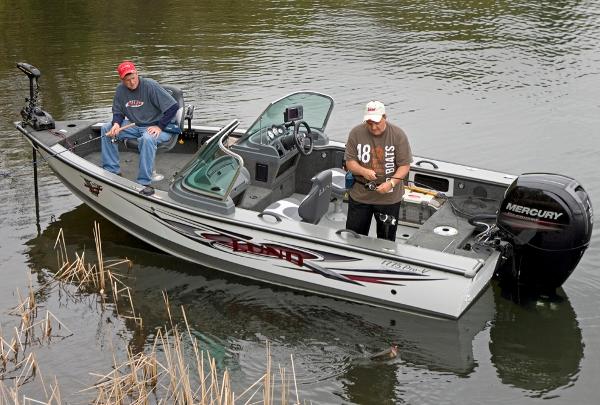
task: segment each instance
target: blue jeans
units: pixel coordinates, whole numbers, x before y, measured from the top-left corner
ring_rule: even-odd
[[[399,211],[401,202],[388,205],[378,205],[366,204],[358,202],[349,197],[348,206],[348,211],[346,224],[346,228],[354,231],[362,235],[368,235],[373,215],[380,214],[385,214],[390,215],[397,219],[399,215]],[[397,225],[383,224],[376,218],[377,224],[376,229],[378,238],[395,241],[396,235]]]
[[[138,148],[140,156],[139,161],[139,169],[138,176],[136,181],[142,185],[149,185],[151,181],[157,145],[161,143],[169,141],[172,135],[170,133],[162,131],[159,136],[155,138],[147,132],[147,127],[142,127],[134,126],[121,131],[116,138],[118,140],[129,138],[138,138]],[[107,122],[101,129],[102,163],[102,167],[106,170],[116,174],[120,173],[118,145],[116,142],[112,142],[112,138],[105,136],[112,126],[112,122]],[[121,126],[124,126],[129,123],[126,119]]]

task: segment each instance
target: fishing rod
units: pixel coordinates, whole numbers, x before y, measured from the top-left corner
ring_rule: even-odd
[[[70,144],[69,142],[67,145],[69,147],[62,151],[57,152],[45,157],[42,156],[42,159],[47,162],[50,159],[62,154],[63,153],[68,152],[92,142],[96,141],[102,138],[103,136],[111,138],[111,142],[114,143],[119,142],[115,134],[114,138],[107,135],[100,135],[102,136],[94,137],[81,143]],[[64,135],[63,130],[55,131],[57,130],[47,130],[57,136],[62,136],[66,143],[68,141]],[[119,133],[121,131],[135,126],[135,123],[129,123],[119,129]]]

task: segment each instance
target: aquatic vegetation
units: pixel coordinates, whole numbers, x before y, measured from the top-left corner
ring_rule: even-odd
[[[268,342],[266,349],[266,371],[257,381],[236,397],[228,369],[219,372],[215,360],[208,351],[202,349],[192,332],[185,311],[181,307],[182,325],[175,323],[167,294],[163,292],[163,297],[168,316],[168,326],[158,329],[152,346],[142,352],[135,352],[130,348],[126,348],[127,358],[120,362],[114,353],[112,370],[107,374],[89,373],[98,379],[94,385],[81,391],[82,396],[93,392],[93,404],[165,404],[180,403],[204,405],[232,405],[236,403],[272,405],[276,403],[284,405],[299,405],[300,401],[296,382],[293,358],[291,356],[292,372],[290,376],[281,365],[274,371]],[[131,271],[132,263],[129,259],[104,261],[99,226],[95,222],[94,229],[97,264],[86,262],[85,253],[75,254],[75,260],[69,260],[62,228],[59,232],[54,247],[57,251],[58,269],[51,281],[34,290],[31,281],[27,295],[23,297],[18,293],[19,304],[10,312],[20,319],[19,327],[13,327],[13,337],[7,338],[0,327],[0,404],[27,404],[32,403],[62,405],[58,380],[46,385],[35,355],[35,348],[43,343],[51,344],[53,338],[66,339],[76,333],[70,330],[49,311],[39,320],[36,296],[57,286],[66,285],[74,286],[79,295],[99,295],[104,305],[110,297],[118,315],[124,319],[133,319],[138,327],[142,327],[142,320],[136,313],[130,289],[123,280],[123,274],[112,270],[124,265]],[[22,393],[25,384],[38,384],[36,389],[44,399],[33,399]],[[124,301],[127,311],[119,311],[117,305]],[[292,396],[291,386],[293,382],[295,388]]]
[[[99,380],[91,389],[95,389],[97,393],[96,403],[126,404],[149,403],[181,403],[206,405],[213,404],[226,405],[238,403],[280,404],[299,404],[292,357],[292,376],[288,377],[284,368],[279,367],[279,379],[273,371],[269,345],[267,345],[267,357],[266,370],[263,376],[236,398],[228,370],[220,374],[217,369],[215,359],[206,351],[200,349],[198,342],[193,336],[184,309],[181,308],[184,324],[181,331],[179,326],[173,324],[167,296],[163,296],[169,313],[170,329],[158,330],[154,346],[147,352],[133,354],[129,349],[127,358],[123,363],[113,365],[113,370],[105,375],[97,375]],[[294,381],[296,399],[290,402],[290,384]],[[275,393],[279,393],[279,401],[275,401]],[[188,354],[190,346],[193,354]]]

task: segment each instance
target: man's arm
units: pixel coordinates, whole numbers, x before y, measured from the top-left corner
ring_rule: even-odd
[[[377,175],[375,170],[363,167],[357,161],[353,160],[346,160],[346,168],[350,171],[355,175],[364,177],[365,179],[373,181],[377,179]]]
[[[121,112],[118,103],[117,89],[113,98],[113,104],[112,108],[113,116],[111,121],[112,125],[111,129],[106,133],[107,136],[112,137],[118,135],[121,126],[126,116]]]
[[[166,126],[170,123],[175,116],[179,108],[179,107],[178,103],[175,103],[169,108],[164,112],[163,116],[159,121],[158,125],[162,131],[163,130],[164,130]]]
[[[388,180],[382,183],[377,187],[376,191],[380,193],[386,193],[390,191],[404,179],[407,175],[410,169],[410,163],[405,165],[399,166],[392,176],[388,178]]]
[[[115,124],[115,123],[121,125],[125,118],[125,116],[121,113],[120,113],[116,112],[118,113],[113,113],[112,123]]]

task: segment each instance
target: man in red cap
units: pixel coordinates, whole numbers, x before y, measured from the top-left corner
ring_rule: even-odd
[[[396,223],[403,194],[403,188],[402,181],[408,173],[413,158],[410,146],[406,135],[402,129],[388,122],[384,104],[378,101],[371,101],[366,105],[363,119],[363,123],[353,128],[349,135],[345,151],[346,168],[354,175],[356,180],[353,186],[348,190],[349,200],[346,228],[363,235],[368,235],[373,215],[377,218],[377,237],[395,241],[397,227]],[[388,223],[384,223],[378,218],[394,219]]]
[[[120,169],[118,149],[114,139],[137,138],[140,155],[137,182],[145,186],[141,193],[147,195],[153,194],[154,190],[151,186],[153,168],[157,145],[170,140],[171,136],[176,136],[165,130],[176,114],[180,106],[174,98],[154,80],[139,76],[135,65],[130,61],[124,61],[116,68],[121,82],[116,89],[112,109],[113,116],[111,121],[103,126],[101,130],[102,142],[102,165],[104,169],[119,175]],[[124,128],[128,124],[136,125]]]

